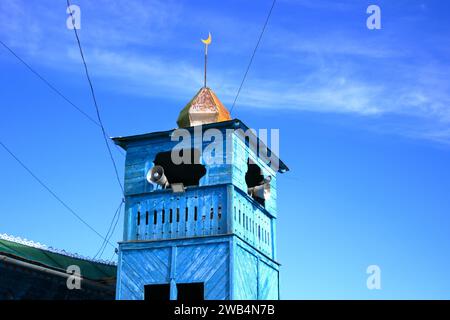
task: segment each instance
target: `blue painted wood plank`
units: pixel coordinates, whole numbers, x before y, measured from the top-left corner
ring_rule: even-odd
[[[161,190],[146,182],[146,175],[158,153],[171,150],[179,142],[171,141],[169,135],[159,135],[151,138],[129,142],[126,148],[125,185],[126,206],[124,221],[124,241],[129,241],[120,244],[117,293],[118,299],[143,299],[143,285],[157,282],[180,281],[190,282],[197,281],[205,281],[205,298],[210,299],[242,299],[247,298],[274,299],[279,297],[278,265],[274,260],[276,256],[276,244],[277,190],[275,172],[247,146],[242,138],[233,133],[229,133],[231,148],[225,150],[221,157],[230,156],[232,163],[206,165],[206,174],[200,180],[199,187],[189,187],[184,194],[177,195],[168,190]],[[264,175],[271,175],[271,196],[262,207],[246,194],[247,190],[245,180],[248,158],[259,165]],[[197,148],[204,149],[208,143],[200,141],[199,136],[191,138],[198,143]],[[239,236],[225,236],[225,234],[235,234]],[[156,225],[153,217],[156,210]]]

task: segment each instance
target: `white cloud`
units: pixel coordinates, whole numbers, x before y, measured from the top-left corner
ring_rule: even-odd
[[[285,109],[309,111],[321,112],[354,113],[364,115],[369,115],[378,114],[384,112],[376,105],[376,97],[382,92],[381,88],[367,85],[352,81],[348,81],[342,82],[342,79],[324,81],[321,85],[311,87],[309,83],[304,83],[300,85],[288,86],[282,83],[252,81],[252,85],[243,90],[242,94],[237,104],[241,106],[249,106],[270,109]]]
[[[112,82],[114,86],[113,90],[119,90],[138,95],[145,96],[173,96],[173,92],[184,92],[188,91],[193,94],[202,84],[201,79],[202,70],[182,61],[173,62],[158,56],[147,55],[141,56],[128,52],[104,51],[98,49],[90,53],[89,63],[96,74]],[[70,55],[74,60],[80,59],[78,53],[72,51]]]
[[[371,42],[334,32],[319,37],[302,31],[297,34],[272,23],[256,57],[267,65],[253,65],[237,104],[239,108],[247,107],[279,110],[283,109],[320,112],[346,113],[367,116],[390,114],[410,116],[435,121],[436,127],[417,130],[418,136],[438,140],[450,136],[446,127],[450,122],[450,66],[432,60],[419,66],[410,64],[415,53],[405,48],[398,49],[393,38],[386,37],[382,45],[373,46]],[[190,28],[199,23],[199,18],[180,19],[187,14],[183,7],[172,2],[154,1],[143,2],[137,1],[113,2],[102,0],[98,2],[81,1],[83,18],[81,35],[89,65],[94,76],[102,78],[103,87],[126,94],[160,97],[192,96],[202,84],[202,65],[189,62],[178,54],[175,60],[152,48],[173,50],[180,44],[174,40],[173,27],[182,22],[184,28]],[[0,37],[25,55],[32,65],[37,64],[58,68],[62,72],[79,72],[80,57],[74,44],[73,34],[65,28],[64,5],[49,11],[44,2],[30,5],[21,0],[1,0],[0,5]],[[225,103],[231,104],[236,93],[249,52],[247,44],[233,53],[243,61],[237,67],[216,69],[210,78],[210,84]],[[253,38],[248,30],[258,30],[257,26],[248,21],[242,23],[226,17],[219,17],[228,26],[218,31],[228,41],[235,36],[237,30],[247,30],[239,36]],[[268,69],[267,64],[282,64],[283,73]],[[98,16],[93,17],[89,14],[98,6],[104,8]],[[309,1],[300,1],[300,5],[315,5]]]

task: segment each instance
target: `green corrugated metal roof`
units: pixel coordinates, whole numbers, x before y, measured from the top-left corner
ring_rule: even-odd
[[[80,267],[82,277],[97,281],[102,280],[107,280],[116,277],[116,266],[98,262],[78,258],[56,253],[43,249],[34,247],[11,241],[0,239],[0,254],[5,254],[32,263],[48,267],[49,268],[58,270],[65,273],[69,265],[76,265]]]

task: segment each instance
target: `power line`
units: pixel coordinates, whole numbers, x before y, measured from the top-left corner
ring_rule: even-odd
[[[94,104],[98,121],[101,128],[103,137],[115,172],[116,178],[123,195],[124,195],[124,188],[122,185],[118,172],[117,166],[113,157],[106,133],[106,131],[103,124],[93,86],[92,81],[90,77],[87,65],[84,55],[81,43],[74,20],[72,11],[69,10],[71,16],[72,24],[79,50],[83,64],[85,72],[89,85],[91,94]],[[104,242],[101,246],[99,250],[102,250],[99,256],[102,256],[104,251],[106,247],[105,243],[109,241],[115,229],[120,215],[120,211],[123,203],[123,199],[120,205],[114,216],[111,222],[109,230],[111,230],[111,226],[117,213],[119,214],[108,240],[106,237]],[[71,1],[67,0],[67,7],[70,8],[70,2]]]
[[[34,74],[42,81],[52,90],[78,111],[94,124],[100,127],[100,124],[94,119],[80,108],[71,101],[62,93],[33,68],[19,56],[8,46],[2,41],[0,39],[0,44],[1,44],[18,60],[24,65]]]
[[[237,93],[233,102],[230,112],[231,113],[235,105],[242,88],[250,68],[257,50],[259,46],[261,40],[264,33],[269,20],[276,2],[276,0],[273,0],[273,2],[268,14],[261,32],[259,36],[258,40],[254,49],[248,65],[240,85]]]
[[[8,51],[19,61],[30,71],[49,87],[53,91],[62,98],[74,108],[83,115],[89,120],[96,125],[100,127],[102,126],[98,122],[76,105],[59,90],[32,67],[13,50],[2,41],[0,39],[0,44]],[[101,246],[106,248],[106,241],[104,240]],[[123,156],[122,151],[118,148],[118,149]],[[115,214],[111,223],[113,223],[115,216]],[[109,230],[105,238],[108,237]]]
[[[87,119],[94,124],[99,127],[101,127],[99,123],[74,103],[51,83],[46,79],[28,63],[22,58],[13,50],[0,39],[0,44],[9,52],[31,72],[40,79],[43,83],[64,100]],[[118,149],[123,156],[122,150],[118,148]]]
[[[122,200],[116,210],[112,219],[104,240],[103,241],[97,252],[94,256],[93,259],[95,259],[100,253],[104,247],[107,242],[106,240],[108,239],[109,241],[109,235],[113,226],[113,224],[119,211],[122,206],[123,200]]]
[[[102,123],[94,93],[92,83],[90,79],[78,36],[75,28],[74,28],[83,61],[93,97],[95,106],[97,111],[98,122],[71,101],[59,90],[32,67],[8,46],[4,42],[0,40],[0,44],[7,50],[30,71],[49,87],[53,91],[62,98],[90,121],[101,128],[109,154],[113,163],[117,179],[123,193],[123,188],[118,175],[117,167],[114,161],[111,150],[108,143],[107,133]],[[93,228],[72,209],[54,192],[48,187],[21,161],[1,142],[0,143],[3,148],[31,175],[59,202],[76,217],[99,236],[103,239],[102,245],[103,249],[102,254],[108,244],[114,247],[109,240],[117,225],[119,217],[117,219],[110,236],[104,237]],[[111,222],[109,231],[114,220],[118,212],[120,217],[120,209],[122,206],[123,202],[122,200],[120,207],[116,212]]]
[[[120,214],[122,206],[124,202],[124,200],[122,199],[117,209],[116,210],[114,215],[112,219],[106,235],[106,239],[105,239],[97,252],[94,257],[94,260],[100,254],[99,258],[102,256],[104,251],[106,247],[107,241],[109,241],[112,236],[114,232],[120,217]],[[115,222],[114,226],[113,227],[114,220]]]
[[[85,73],[89,84],[90,90],[96,111],[98,121],[101,128],[103,137],[110,157],[111,161],[113,165],[117,181],[120,187],[123,195],[124,193],[124,189],[121,182],[118,172],[117,166],[113,157],[109,144],[106,132],[101,118],[99,109],[92,82],[89,73],[88,69],[82,48],[80,40],[74,20],[73,15],[71,9],[70,12],[73,28],[79,49],[82,60],[84,67]],[[67,0],[67,7],[70,8],[70,2],[71,1]]]
[[[111,239],[116,229],[118,222],[120,218],[121,209],[123,205],[123,201],[119,208],[118,215],[115,223],[113,227],[109,236],[108,241]],[[100,254],[99,258],[101,258],[102,257],[104,252],[106,248],[106,244],[105,244],[101,253]]]
[[[0,144],[29,174],[45,189],[61,204],[73,215],[86,226],[98,236],[104,240],[110,245],[115,248],[115,246],[90,225],[65,202],[49,187],[29,168],[5,145],[1,140]]]
[[[109,236],[108,241],[111,239],[116,229],[118,222],[120,218],[120,215],[122,207],[124,203],[123,201],[119,208],[118,215],[115,223]],[[101,253],[100,254],[99,258],[102,257],[104,252],[106,248],[106,243]]]
[[[7,45],[0,39],[0,44],[13,56],[20,62],[39,79],[48,87],[65,101],[81,114],[87,118],[91,122],[100,128],[102,126],[94,119],[90,115],[85,112],[68,98],[59,90],[35,69],[15,52],[14,50]],[[111,245],[110,241],[109,241],[111,237],[108,238],[108,242],[104,240],[108,237],[108,233],[105,238],[102,236],[103,241],[102,246],[99,250],[103,247],[103,251],[106,247],[106,243],[107,244]],[[123,151],[116,145],[115,145],[122,156],[124,156]],[[117,213],[117,211],[111,222],[112,224]],[[117,223],[119,218],[118,217],[115,225],[114,230]]]

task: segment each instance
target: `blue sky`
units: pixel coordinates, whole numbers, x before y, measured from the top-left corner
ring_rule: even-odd
[[[281,157],[292,170],[279,178],[279,207],[278,240],[282,299],[329,298],[450,298],[449,254],[450,250],[450,169],[450,45],[449,3],[441,1],[384,1],[278,0],[265,34],[233,114],[254,128],[280,128]],[[105,125],[110,136],[127,135],[175,128],[177,114],[202,85],[203,47],[199,39],[210,31],[213,36],[209,59],[208,83],[227,107],[231,105],[271,3],[267,1],[74,1],[81,9],[81,37]],[[4,49],[0,46],[0,137],[24,162],[95,228],[105,234],[120,199],[120,193],[99,129],[49,89]],[[72,31],[66,28],[65,1],[1,0],[0,5],[0,38],[88,114],[96,116]],[[91,256],[98,250],[101,240],[66,211],[5,153],[0,151],[0,192],[0,232],[28,238],[48,245]],[[380,265],[382,273],[382,290],[366,289],[366,267],[372,264]],[[382,17],[382,30],[366,29],[366,8],[371,4],[380,5]],[[124,158],[115,148],[114,154],[122,176]],[[121,220],[113,240],[121,240]],[[109,258],[113,252],[109,247],[103,258]]]

